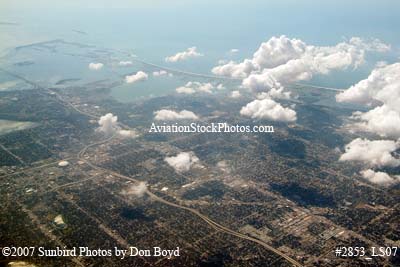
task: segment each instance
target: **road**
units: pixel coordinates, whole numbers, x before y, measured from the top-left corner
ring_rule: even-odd
[[[226,80],[233,81],[242,82],[243,78],[237,78],[226,76],[221,76],[213,75],[198,73],[191,72],[175,69],[145,61],[134,57],[133,61],[139,62],[145,65],[151,66],[156,68],[174,73],[192,76],[203,78],[217,79],[222,80]],[[337,92],[341,92],[345,91],[345,89],[329,87],[322,86],[310,84],[298,83],[294,83],[294,85],[325,90]]]
[[[32,222],[40,231],[47,238],[58,245],[61,249],[62,248],[66,247],[66,244],[62,243],[64,242],[54,234],[53,235],[52,229],[47,227],[47,224],[42,222],[36,215],[23,204],[22,203],[17,201],[16,205],[22,208],[20,209],[29,217]],[[82,260],[81,257],[72,257],[71,260],[72,261],[78,266],[82,267],[86,266]]]
[[[280,256],[290,262],[293,266],[302,267],[303,265],[287,255],[266,243],[258,239],[240,233],[232,230],[212,220],[198,211],[189,207],[183,206],[166,200],[158,196],[147,189],[146,194],[153,200],[167,205],[176,208],[188,211],[193,214],[197,216],[206,222],[210,226],[216,230],[221,231],[230,235],[249,241],[256,243],[262,246],[266,249]],[[91,167],[96,170],[106,172],[114,176],[118,177],[122,179],[139,183],[140,181],[131,177],[126,176],[111,170],[103,168],[94,164],[85,158],[84,156],[89,148],[92,147],[109,142],[114,136],[112,136],[104,140],[85,146],[78,154],[78,159],[84,162]]]
[[[296,85],[307,87],[313,88],[326,90],[330,91],[339,92],[343,92],[346,90],[344,89],[330,87],[327,87],[315,85],[310,84],[298,83],[293,83]]]
[[[266,243],[260,240],[240,233],[232,230],[222,225],[221,225],[194,209],[171,202],[164,199],[147,190],[146,193],[148,196],[154,200],[167,205],[190,212],[205,221],[208,225],[217,230],[239,238],[245,240],[253,242],[262,246],[266,249],[280,256],[285,259],[289,262],[294,266],[302,267],[303,265],[295,260],[289,256],[278,250]],[[114,135],[108,138],[99,142],[93,143],[86,146],[78,153],[77,157],[88,165],[94,169],[105,172],[109,173],[119,178],[135,182],[136,183],[140,182],[139,180],[132,178],[104,168],[100,167],[85,159],[84,156],[88,149],[95,146],[106,143],[113,139]],[[58,100],[69,106],[76,111],[84,115],[97,119],[98,117],[92,114],[89,114],[80,110],[71,103],[67,101],[63,100],[61,96],[55,92],[44,88],[37,84],[19,75],[12,73],[0,68],[0,71],[3,71],[32,85],[36,88],[45,90],[56,94]],[[174,70],[173,71],[183,73],[181,74],[195,75],[210,78],[223,78],[221,77],[217,77],[180,71]],[[163,67],[152,64],[156,67],[161,68]],[[162,68],[171,71],[173,70],[166,68]],[[150,62],[145,64],[151,64]]]
[[[17,172],[8,173],[0,176],[1,179],[6,177],[13,176],[26,173],[27,172],[37,169],[39,169],[47,167],[54,165],[56,165],[61,161],[57,160],[55,161],[54,161],[37,166],[29,167],[28,168],[24,168]],[[72,157],[67,157],[69,158],[62,159],[67,161],[75,158]]]
[[[139,62],[145,65],[147,65],[153,67],[173,73],[191,76],[194,76],[202,78],[218,79],[223,80],[239,81],[240,83],[242,80],[242,79],[224,76],[219,76],[206,74],[190,72],[176,69],[171,68],[159,65],[141,60],[137,58],[134,58],[133,61]]]

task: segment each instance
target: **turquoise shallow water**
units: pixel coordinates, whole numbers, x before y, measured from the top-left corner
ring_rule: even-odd
[[[0,135],[4,135],[14,131],[22,130],[34,127],[36,124],[32,122],[15,121],[5,120],[1,120],[0,118]]]

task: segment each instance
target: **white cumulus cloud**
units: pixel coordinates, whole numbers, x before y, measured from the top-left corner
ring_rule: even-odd
[[[360,172],[363,177],[364,178],[370,182],[376,184],[386,186],[388,186],[399,182],[399,178],[398,176],[392,177],[386,173],[385,172],[375,171],[371,169],[367,169]]]
[[[113,115],[112,113],[108,113],[105,115],[100,117],[99,122],[98,120],[99,127],[95,130],[102,133],[103,133],[107,136],[117,135],[123,138],[134,138],[138,136],[138,134],[133,130],[125,130],[121,129],[118,125],[118,117]]]
[[[147,190],[147,186],[145,182],[142,181],[135,185],[132,185],[128,188],[122,191],[121,194],[130,197],[143,197]]]
[[[170,166],[174,168],[176,172],[185,172],[189,171],[191,167],[195,164],[199,162],[199,159],[195,156],[193,152],[182,152],[175,156],[167,157],[164,159]]]
[[[100,117],[99,122],[98,120],[99,127],[97,130],[103,133],[108,136],[110,136],[114,134],[118,129],[118,123],[117,125],[118,117],[113,115],[112,113],[109,113],[105,115]]]
[[[88,69],[95,70],[101,70],[99,69],[103,68],[104,64],[102,63],[90,63],[88,67],[90,68]]]
[[[254,53],[252,58],[246,59],[239,63],[232,61],[225,64],[214,67],[212,71],[215,75],[220,75],[243,79],[243,86],[252,90],[261,91],[267,91],[273,88],[280,90],[283,88],[283,84],[300,81],[309,80],[316,74],[327,74],[334,70],[345,69],[349,67],[357,67],[364,62],[365,51],[387,51],[389,47],[376,39],[368,41],[363,40],[360,38],[352,38],[346,42],[342,42],[334,46],[317,46],[309,45],[298,39],[291,39],[283,35],[279,37],[272,37],[268,41],[261,44],[258,50]]]
[[[244,116],[250,117],[254,119],[266,119],[275,121],[292,122],[297,119],[295,111],[289,108],[284,107],[280,104],[269,98],[266,98],[261,100],[255,100],[249,103],[241,109],[240,114]]]
[[[232,91],[230,97],[233,98],[237,98],[241,97],[241,95],[240,91],[234,90],[236,91]]]
[[[148,79],[148,74],[142,71],[139,71],[135,74],[126,76],[125,79],[126,83],[134,83],[139,81],[143,81]]]
[[[216,89],[221,90],[223,90],[227,88],[221,83],[217,85]]]
[[[243,60],[245,61],[238,63],[233,61],[229,61],[227,64],[217,66],[212,69],[212,72],[217,75],[226,76],[236,78],[244,78],[248,76],[251,72],[258,70],[258,66],[254,65],[252,61],[248,59]]]
[[[167,121],[178,120],[183,120],[187,119],[194,120],[198,120],[199,118],[196,114],[191,111],[185,110],[180,111],[178,112],[171,110],[166,109],[162,109],[154,112],[155,116],[155,120]]]
[[[295,38],[291,39],[283,35],[279,37],[272,37],[267,41],[262,43],[252,58],[245,59],[241,62],[228,61],[228,63],[217,66],[212,69],[213,74],[242,79],[242,86],[249,89],[254,92],[265,92],[266,94],[260,96],[275,99],[288,99],[292,96],[285,88],[286,84],[313,79],[316,74],[328,74],[334,70],[342,70],[351,67],[356,68],[366,60],[364,58],[367,51],[374,51],[383,52],[387,51],[391,48],[377,39],[369,40],[364,40],[360,38],[354,37],[347,41],[339,43],[334,46],[316,46],[307,44],[301,40]],[[267,112],[251,112],[250,108],[260,108],[266,104],[271,104],[270,99],[262,104],[256,100],[251,106],[242,107],[243,114],[249,114],[253,117],[257,114],[263,114],[264,117],[268,117]],[[286,110],[280,105],[273,109],[281,114],[289,114],[289,117],[285,117],[286,122],[295,120],[295,114],[293,110]]]
[[[397,99],[390,99],[390,98],[394,92],[397,98],[400,94],[398,88],[400,88],[400,63],[393,63],[395,64],[379,66],[371,72],[367,79],[362,80],[348,89],[341,93],[336,96],[336,99],[340,102],[348,102],[364,104],[368,105],[372,105],[377,103],[377,101],[383,102]]]
[[[176,92],[180,94],[194,94],[196,92],[195,89],[194,89],[190,87],[185,86],[181,86],[181,87],[176,88]]]
[[[391,166],[393,167],[400,166],[400,159],[396,158],[392,154],[393,152],[400,148],[400,143],[395,141],[387,140],[376,140],[372,141],[365,139],[357,138],[345,146],[345,153],[341,155],[339,161],[358,161],[363,163],[370,167],[376,167]]]
[[[161,71],[155,71],[153,72],[153,76],[163,76],[168,74],[168,72],[164,70],[159,70]]]
[[[272,88],[267,92],[262,92],[257,95],[257,99],[263,99],[267,98],[278,99],[291,99],[291,92],[287,91],[284,91],[284,88],[280,87],[281,88]]]
[[[290,60],[294,59],[299,58],[306,52],[307,46],[304,42],[298,39],[290,39],[283,35],[279,37],[271,37],[268,41],[261,44],[258,50],[254,53],[253,57],[252,62],[258,69],[267,68],[272,68],[286,63]]]
[[[167,57],[165,59],[166,62],[176,62],[186,60],[190,58],[193,58],[202,56],[204,55],[198,52],[196,47],[190,47],[184,51],[176,53],[175,55]]]
[[[371,72],[367,79],[362,80],[345,91],[336,96],[337,102],[343,102],[364,104],[373,108],[366,112],[355,112],[352,117],[355,121],[354,128],[374,133],[384,137],[389,137],[400,138],[400,63],[393,63],[395,64],[379,66]]]
[[[129,66],[133,65],[133,62],[131,61],[121,61],[117,64],[120,66]]]
[[[176,92],[178,93],[185,94],[193,94],[198,92],[207,93],[211,94],[213,89],[222,89],[220,85],[219,85],[216,87],[210,83],[192,82],[190,81],[183,86],[176,88]]]
[[[135,132],[137,131],[131,130],[119,130],[118,133],[119,136],[125,138],[134,138],[138,136],[139,135]]]

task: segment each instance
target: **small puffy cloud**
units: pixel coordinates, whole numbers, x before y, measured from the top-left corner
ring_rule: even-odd
[[[246,58],[243,62],[237,63],[233,61],[230,61],[222,65],[217,66],[212,69],[212,73],[217,74],[215,75],[226,76],[236,78],[246,78],[251,72],[255,71],[259,68],[253,64],[251,60],[247,59]]]
[[[234,48],[230,50],[229,53],[231,54],[235,54],[239,52],[239,49],[236,49]]]
[[[196,90],[200,92],[208,93],[212,93],[212,89],[214,89],[214,86],[210,83],[194,83]]]
[[[376,171],[375,171],[371,169],[367,169],[360,172],[361,175],[367,180],[372,183],[384,186],[388,186],[399,182],[400,181],[399,176],[392,177],[388,174],[384,172]]]
[[[133,62],[131,61],[121,61],[117,64],[120,66],[129,66],[133,65]]]
[[[119,136],[125,138],[134,138],[138,136],[139,135],[135,132],[137,131],[129,130],[119,130],[118,133]]]
[[[193,152],[182,152],[177,155],[178,156],[167,157],[164,159],[170,166],[174,168],[176,172],[185,172],[189,171],[191,167],[195,164],[199,162],[199,159],[195,156]]]
[[[139,71],[135,74],[126,76],[125,79],[126,83],[134,83],[139,81],[143,81],[148,79],[148,74],[142,71]]]
[[[217,85],[216,89],[221,90],[222,90],[226,89],[224,85],[221,83]]]
[[[358,161],[363,163],[370,167],[380,167],[389,166],[393,167],[400,166],[400,159],[396,158],[392,155],[393,152],[400,148],[400,143],[395,141],[387,140],[376,140],[372,141],[365,139],[357,138],[345,146],[345,153],[341,155],[339,161]]]
[[[307,46],[304,42],[298,39],[290,39],[283,35],[279,37],[271,37],[268,41],[261,44],[258,50],[254,53],[252,61],[258,68],[273,68],[288,62],[290,60],[299,58],[306,52]]]
[[[287,91],[284,91],[284,88],[280,87],[281,88],[272,88],[267,92],[262,92],[257,95],[257,99],[263,99],[267,98],[278,99],[290,99],[291,97],[291,92]]]
[[[284,107],[278,103],[271,99],[268,98],[260,100],[255,100],[249,103],[241,109],[240,114],[244,116],[250,117],[254,119],[266,119],[275,121],[292,122],[296,121],[297,117],[295,111],[289,108]]]
[[[108,113],[107,115],[101,116],[98,122],[99,126],[98,131],[103,133],[108,136],[110,136],[114,134],[118,129],[118,127],[117,123],[118,117],[113,115],[112,113]]]
[[[240,91],[239,91],[235,90],[237,91],[232,91],[230,97],[233,98],[237,98],[241,97]]]
[[[163,76],[168,74],[168,72],[164,70],[159,70],[161,71],[155,71],[153,72],[153,76]]]
[[[193,58],[202,56],[204,55],[198,52],[196,47],[191,47],[186,50],[178,53],[172,56],[166,57],[165,60],[167,62],[176,62],[186,60],[190,58]]]
[[[88,67],[90,68],[88,69],[95,70],[101,70],[99,69],[103,68],[104,64],[102,63],[90,63]]]
[[[107,115],[101,116],[98,122],[99,126],[96,130],[97,131],[102,133],[106,135],[106,136],[110,136],[117,135],[123,138],[134,138],[138,136],[138,134],[133,130],[125,130],[121,129],[118,125],[118,117],[113,115],[112,113],[108,113]]]
[[[190,87],[185,86],[181,86],[181,87],[176,88],[176,92],[180,94],[194,94],[196,92],[195,89],[194,89]]]
[[[214,86],[210,83],[192,82],[187,82],[186,85],[176,88],[176,92],[178,93],[185,94],[193,94],[197,92],[208,93],[212,93],[212,90],[216,88],[218,89],[222,89],[220,86],[219,88]]]
[[[400,138],[400,63],[395,63],[390,65],[383,65],[374,69],[368,77],[368,78],[361,81],[336,96],[337,102],[343,102],[364,104],[373,108],[366,112],[358,112],[354,113],[352,118],[356,122],[352,125],[357,129],[375,133],[383,137],[389,137]]]
[[[143,197],[147,190],[147,186],[145,182],[139,182],[138,184],[134,185],[132,185],[128,188],[122,191],[121,194],[130,197]]]
[[[166,109],[162,109],[154,112],[155,116],[155,120],[167,121],[180,120],[198,120],[199,118],[196,114],[192,112],[187,110],[183,110],[179,112],[178,112],[171,110]]]

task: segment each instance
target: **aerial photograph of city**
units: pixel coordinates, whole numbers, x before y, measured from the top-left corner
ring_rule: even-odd
[[[167,267],[255,267],[313,267],[400,266],[400,1],[394,0],[248,0],[0,0],[0,267]]]

